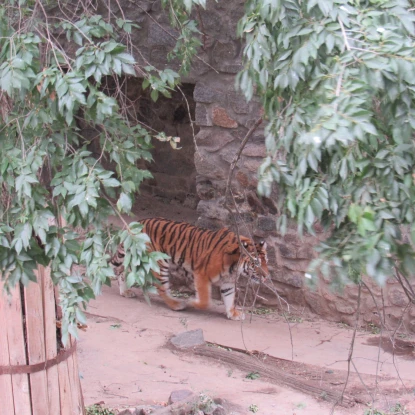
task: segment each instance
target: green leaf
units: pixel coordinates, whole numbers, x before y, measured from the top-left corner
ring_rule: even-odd
[[[120,212],[124,212],[127,213],[131,211],[132,205],[132,200],[129,194],[122,192],[119,199],[117,203],[117,207]]]

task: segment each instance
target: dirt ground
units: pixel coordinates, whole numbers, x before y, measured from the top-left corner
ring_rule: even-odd
[[[234,365],[190,352],[179,352],[167,346],[172,335],[188,330],[202,329],[206,341],[249,351],[255,350],[282,360],[279,368],[288,373],[322,388],[328,387],[341,392],[347,375],[347,361],[353,330],[338,324],[325,322],[315,317],[292,319],[289,325],[277,312],[249,317],[243,323],[226,320],[222,302],[214,300],[209,310],[203,311],[189,309],[179,312],[169,310],[156,295],[151,297],[151,307],[144,299],[139,289],[135,289],[137,298],[122,298],[118,292],[118,285],[115,281],[111,288],[105,287],[101,296],[91,303],[88,309],[88,330],[80,334],[78,353],[84,396],[86,405],[103,402],[109,407],[118,408],[145,404],[166,403],[172,390],[186,389],[224,399],[233,405],[235,414],[252,414],[249,409],[252,404],[258,406],[258,415],[330,415],[333,404],[324,401],[324,394],[318,399],[296,388],[288,387],[263,377],[249,379],[243,365]],[[337,406],[333,413],[339,415],[363,415],[368,408],[365,403],[371,400],[367,390],[374,391],[376,408],[385,412],[397,404],[405,405],[407,412],[395,412],[399,414],[415,415],[415,351],[413,339],[401,339],[399,352],[393,355],[386,341],[379,348],[379,336],[358,331],[355,340],[350,381],[345,393],[361,402],[347,408]],[[183,207],[147,201],[142,203],[136,213],[138,217],[161,216],[195,222],[196,213]]]

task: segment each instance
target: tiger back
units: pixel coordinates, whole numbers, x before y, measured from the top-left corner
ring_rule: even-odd
[[[212,284],[219,285],[228,318],[235,320],[243,319],[243,314],[234,307],[236,278],[240,275],[251,277],[257,280],[268,275],[266,247],[266,243],[262,241],[255,244],[248,238],[241,236],[242,251],[236,234],[226,228],[215,231],[200,228],[184,222],[177,222],[161,218],[150,218],[139,221],[144,225],[143,232],[150,237],[149,251],[158,251],[170,255],[170,260],[159,260],[160,273],[152,272],[159,282],[157,289],[164,302],[173,310],[182,310],[189,305],[198,309],[206,309],[210,302]],[[170,263],[180,266],[187,272],[193,275],[196,294],[196,298],[186,301],[171,297],[169,285],[169,271]],[[118,271],[121,295],[131,296],[132,291],[127,289],[124,278],[119,276],[124,273]],[[124,254],[122,246],[112,261],[113,265],[121,268]]]

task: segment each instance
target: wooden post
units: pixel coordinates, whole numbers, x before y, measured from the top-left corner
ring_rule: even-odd
[[[37,272],[37,283],[30,283],[27,287],[23,288],[19,285],[13,289],[11,295],[7,295],[4,291],[4,284],[0,281],[0,398],[2,415],[85,415],[82,393],[81,389],[76,354],[76,343],[74,339],[70,339],[70,345],[65,349],[60,349],[60,341],[57,337],[56,322],[56,300],[54,287],[50,275],[50,269],[39,266]]]

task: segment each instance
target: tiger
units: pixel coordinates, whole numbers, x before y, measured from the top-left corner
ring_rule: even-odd
[[[182,310],[189,306],[198,309],[207,309],[210,303],[212,285],[219,285],[222,299],[224,303],[227,318],[234,320],[244,320],[244,314],[235,308],[235,287],[238,276],[252,277],[256,282],[268,278],[269,272],[268,268],[267,245],[265,241],[261,241],[255,244],[248,237],[240,236],[241,246],[238,241],[238,235],[226,228],[214,231],[197,227],[185,222],[178,222],[162,218],[149,218],[138,221],[143,225],[143,232],[147,234],[150,240],[147,247],[148,252],[157,251],[167,254],[171,259],[159,261],[160,273],[152,272],[158,281],[156,287],[161,298],[172,310]],[[196,297],[188,301],[172,297],[169,286],[169,268],[171,264],[184,268],[185,272],[193,275]],[[124,273],[123,264],[125,252],[121,245],[110,261],[116,270],[120,289],[120,294],[125,297],[136,296],[131,290],[127,289]]]

